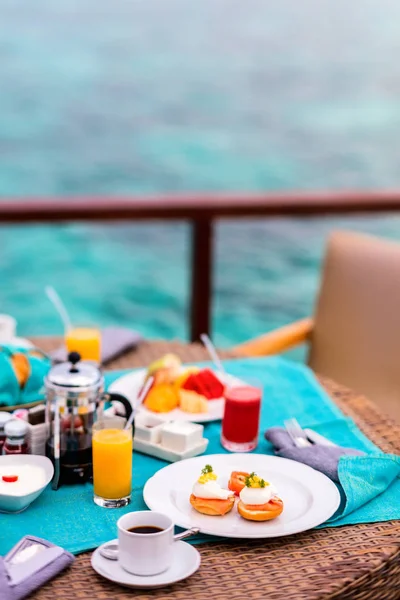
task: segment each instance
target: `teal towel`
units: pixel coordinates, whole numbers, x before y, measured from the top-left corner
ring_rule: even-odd
[[[242,379],[255,378],[263,383],[264,395],[261,418],[259,446],[255,452],[273,454],[272,447],[263,439],[263,431],[274,425],[282,426],[285,419],[295,416],[302,426],[310,427],[339,444],[374,454],[370,457],[362,457],[362,462],[355,462],[344,459],[339,466],[342,484],[346,491],[346,503],[341,509],[341,514],[322,527],[332,527],[355,523],[364,523],[400,519],[400,498],[399,462],[397,457],[387,457],[359,431],[352,420],[345,417],[318,383],[309,368],[274,357],[269,358],[228,361],[224,364],[229,372]],[[102,509],[92,502],[93,487],[89,484],[64,487],[55,493],[49,488],[24,512],[18,515],[0,515],[0,554],[4,554],[22,537],[27,534],[40,536],[74,553],[91,549],[106,541],[116,537],[116,522],[123,513],[146,508],[142,496],[142,489],[147,479],[168,463],[164,461],[134,452],[132,504],[124,509]],[[220,423],[216,422],[205,425],[205,434],[210,440],[207,454],[226,452],[220,444]],[[200,536],[193,542],[216,541],[216,537]],[[110,373],[107,377],[108,385],[122,373]]]
[[[331,519],[336,520],[349,514],[368,503],[388,488],[399,474],[399,457],[392,455],[386,455],[381,452],[366,454],[353,448],[348,448],[341,445],[329,446],[316,444],[305,447],[296,447],[288,433],[284,428],[272,427],[265,432],[265,437],[272,446],[278,456],[303,463],[323,473],[335,483],[340,491],[342,500],[340,508]]]
[[[0,347],[0,408],[30,403],[44,400],[45,396],[44,391],[44,379],[51,365],[50,359],[44,355],[41,351],[35,348],[26,348],[8,344],[2,344]],[[27,379],[21,384],[17,377],[17,371],[22,368],[25,372],[26,365]]]
[[[395,455],[388,455],[377,453],[363,457],[357,456],[345,456],[340,459],[338,468],[340,483],[342,487],[342,502],[339,509],[326,525],[340,525],[400,519],[400,457]]]

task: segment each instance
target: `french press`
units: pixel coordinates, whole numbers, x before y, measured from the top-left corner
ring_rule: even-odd
[[[104,392],[104,379],[102,373],[98,367],[92,363],[81,360],[78,352],[71,352],[68,357],[68,361],[53,366],[45,379],[46,397],[46,422],[49,427],[49,438],[46,445],[46,454],[53,462],[55,469],[55,474],[53,480],[53,489],[57,489],[61,484],[85,482],[92,478],[92,429],[95,422],[102,417],[105,403],[117,401],[122,404],[125,410],[125,418],[129,418],[132,412],[132,406],[128,399],[120,394]]]

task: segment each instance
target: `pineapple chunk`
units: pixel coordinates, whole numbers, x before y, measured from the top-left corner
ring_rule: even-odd
[[[182,411],[190,413],[204,413],[208,412],[208,406],[207,399],[203,396],[195,392],[182,389],[180,389],[179,392],[180,407]]]

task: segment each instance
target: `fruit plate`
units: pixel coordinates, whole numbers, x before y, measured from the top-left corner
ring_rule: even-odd
[[[308,466],[291,460],[278,457],[258,454],[221,454],[203,456],[189,459],[166,466],[147,481],[143,491],[144,502],[152,510],[162,512],[170,517],[176,525],[185,528],[198,527],[202,533],[230,538],[271,538],[291,535],[311,529],[324,522],[334,514],[340,503],[340,494],[335,484],[324,475]],[[243,519],[238,513],[236,505],[226,516],[210,516],[198,513],[191,505],[189,501],[193,485],[206,463],[211,465],[218,476],[218,483],[226,489],[232,471],[256,472],[260,476],[274,484],[284,504],[283,513],[274,520],[263,522],[254,522]]]
[[[156,413],[148,410],[144,405],[140,405],[136,410],[145,412],[152,415],[157,414],[158,417],[166,421],[177,420],[182,420],[200,423],[221,420],[223,416],[224,408],[224,398],[208,400],[208,413],[191,413],[185,412],[178,408],[168,412],[162,413]],[[125,396],[134,406],[145,379],[146,373],[146,369],[141,369],[127,374],[114,381],[109,387],[109,391],[115,393],[119,393]],[[245,384],[244,382],[237,378],[225,373],[214,371],[218,378],[223,382],[225,386],[232,387]]]

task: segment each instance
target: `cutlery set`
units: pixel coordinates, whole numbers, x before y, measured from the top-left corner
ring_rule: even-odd
[[[314,445],[318,445],[334,447],[336,445],[325,437],[309,428],[303,429],[295,418],[292,418],[284,421],[285,428],[295,446],[299,448],[305,448]]]

